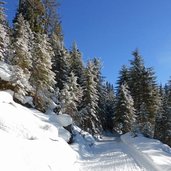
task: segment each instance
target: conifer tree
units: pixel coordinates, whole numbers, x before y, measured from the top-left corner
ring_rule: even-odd
[[[93,134],[96,134],[101,132],[101,124],[99,118],[97,114],[98,102],[99,98],[98,94],[96,78],[96,75],[94,75],[94,66],[93,61],[89,61],[87,66],[85,70],[85,79],[83,85],[83,95],[82,110],[79,112],[81,113],[82,125],[83,129]]]
[[[23,14],[19,14],[16,19],[16,22],[14,23],[14,27],[12,43],[13,48],[14,52],[11,61],[13,65],[17,65],[22,69],[29,79],[31,68],[32,70],[32,64],[31,43],[33,40],[33,34],[29,26],[29,23],[25,21],[22,15]]]
[[[113,85],[108,82],[107,81],[104,87],[105,87],[105,93],[103,93],[103,97],[104,101],[103,104],[104,104],[103,106],[99,105],[100,109],[101,107],[103,108],[104,106],[104,118],[102,122],[103,128],[105,130],[113,131],[113,121],[114,113],[115,99],[115,95]]]
[[[136,110],[137,120],[138,125],[140,130],[143,134],[148,136],[153,137],[155,121],[155,118],[157,114],[160,101],[159,99],[158,88],[156,84],[156,78],[152,69],[153,68],[145,68],[143,60],[138,51],[139,50],[137,50],[133,52],[134,60],[131,61],[130,76],[130,80],[127,85],[129,85],[131,94],[134,100],[134,106]],[[142,110],[142,103],[146,110],[145,113]],[[147,132],[147,128],[149,129]],[[141,126],[144,125],[143,127]]]
[[[51,43],[54,54],[54,55],[52,59],[53,64],[52,69],[55,74],[55,78],[56,84],[55,86],[59,88],[59,90],[62,90],[64,86],[65,82],[66,83],[70,72],[69,67],[70,67],[69,62],[69,58],[70,56],[66,48],[64,47],[63,42],[62,34],[60,30],[59,31],[57,26],[53,33],[51,37]]]
[[[69,63],[68,58],[69,60],[69,55],[68,51],[64,48],[60,48],[62,49],[54,49],[55,56],[53,58],[53,70],[55,73],[56,88],[57,86],[61,91],[64,87],[64,85],[67,81],[69,74]]]
[[[81,54],[78,48],[77,49],[77,45],[74,41],[72,48],[72,50],[70,52],[70,71],[73,72],[74,72],[74,73],[78,78],[78,82],[81,86],[83,82],[84,69],[83,65],[82,58]]]
[[[163,142],[165,141],[165,135],[166,131],[167,115],[166,117],[167,113],[167,108],[168,106],[167,101],[167,97],[168,93],[166,89],[167,89],[167,87],[166,85],[164,89],[161,84],[160,86],[160,92],[159,90],[161,100],[161,104],[160,104],[158,112],[156,118],[155,127],[154,138],[155,138]]]
[[[134,59],[130,61],[131,66],[130,71],[130,82],[129,80],[128,84],[130,88],[131,94],[134,100],[134,103],[135,109],[138,111],[136,112],[140,111],[140,108],[143,101],[142,100],[143,89],[142,85],[143,79],[143,74],[145,69],[144,62],[141,56],[140,55],[138,50],[137,49],[132,53],[134,57]]]
[[[41,110],[45,110],[46,106],[49,101],[51,94],[54,90],[55,80],[54,81],[55,75],[53,71],[52,73],[52,62],[51,60],[54,54],[51,47],[47,37],[46,35],[37,34],[35,38],[34,44],[33,55],[34,56],[33,63],[33,68],[31,77],[30,81],[35,90],[34,102],[36,107],[37,108]]]
[[[163,142],[169,144],[167,145],[171,146],[171,80],[169,80],[168,83],[165,93],[166,102],[165,103],[164,107],[164,111],[162,119],[164,123],[163,138]]]
[[[47,35],[51,35],[57,27],[58,26],[60,26],[59,16],[57,12],[59,5],[56,0],[42,0],[44,8],[44,33],[49,34]]]
[[[21,13],[26,21],[28,21],[30,25],[31,30],[36,33],[43,33],[44,29],[44,25],[45,23],[44,18],[45,10],[43,4],[41,0],[19,0],[19,5],[17,13],[17,15]],[[14,23],[16,19],[15,17],[14,21]]]
[[[119,72],[119,77],[117,81],[117,87],[115,88],[118,88],[122,85],[126,83],[126,84],[129,83],[130,77],[130,75],[128,74],[130,74],[128,69],[124,64]]]
[[[0,1],[0,61],[6,61],[6,62],[8,61],[9,45],[10,38],[9,37],[9,29],[7,25],[6,16],[5,18],[4,10],[5,10],[3,6],[4,4],[4,2],[2,1]]]
[[[14,23],[14,27],[12,36],[11,41],[12,42],[11,47],[12,51],[10,54],[9,61],[13,66],[14,73],[11,81],[12,85],[14,85],[15,89],[14,88],[15,96],[13,96],[21,102],[24,103],[24,98],[28,93],[32,91],[32,87],[30,86],[29,81],[31,73],[32,67],[32,60],[31,47],[31,43],[33,40],[33,35],[30,29],[28,22],[25,21],[22,15],[23,14],[19,14],[16,19],[16,22]]]
[[[135,122],[135,113],[134,102],[129,90],[127,83],[126,82],[123,84],[119,85],[117,92],[115,108],[114,121],[114,129],[119,132],[125,133],[128,132],[133,131]]]
[[[75,76],[73,72],[72,71],[69,78],[68,76],[68,80],[64,85],[64,87],[62,91],[61,92],[60,97],[61,107],[61,111],[62,113],[66,113],[72,116],[72,117],[77,124],[80,125],[80,116],[78,114],[78,106],[80,103],[82,99],[82,88],[78,85],[77,81],[77,77]]]

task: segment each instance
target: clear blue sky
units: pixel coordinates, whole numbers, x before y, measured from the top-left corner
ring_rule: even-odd
[[[153,67],[156,73],[158,83],[166,83],[171,75],[171,0],[60,0],[61,5],[59,10],[62,22],[63,31],[65,38],[65,43],[67,48],[71,48],[72,42],[76,41],[81,52],[82,52],[84,61],[90,58],[98,57],[102,60],[103,66],[102,72],[108,81],[115,83],[117,79],[119,70],[123,64],[127,65],[132,57],[131,52],[138,47],[144,59],[146,67],[147,66]],[[17,0],[3,0],[9,3],[7,5],[7,14],[10,20],[12,19],[18,2]]]

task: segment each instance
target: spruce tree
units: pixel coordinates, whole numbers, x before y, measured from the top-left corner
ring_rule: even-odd
[[[60,91],[61,90],[64,88],[64,85],[67,81],[69,74],[69,63],[68,58],[69,60],[69,55],[68,51],[64,48],[60,48],[62,49],[54,49],[54,52],[55,54],[53,58],[53,70],[55,74],[56,87],[58,87]]]
[[[85,70],[85,75],[84,77],[85,79],[83,83],[83,95],[82,110],[80,111],[82,122],[82,128],[93,134],[97,134],[101,132],[101,124],[99,118],[97,114],[98,103],[99,97],[97,88],[96,75],[94,75],[94,66],[95,68],[93,61],[89,61],[87,66]]]
[[[47,35],[51,35],[53,33],[57,26],[61,25],[60,24],[59,16],[57,12],[59,5],[56,0],[42,0],[44,8],[44,33],[49,34]]]
[[[146,68],[144,65],[143,59],[142,58],[138,51],[139,50],[137,50],[133,52],[134,59],[131,62],[130,75],[130,79],[128,83],[130,90],[132,96],[134,100],[134,106],[136,110],[137,120],[138,125],[140,130],[144,135],[148,136],[153,137],[155,123],[155,119],[158,111],[158,107],[160,102],[159,98],[158,89],[156,82],[156,78],[154,75],[154,71],[150,68]],[[146,111],[145,112],[141,110],[145,107]],[[142,105],[144,106],[142,109]],[[149,129],[147,132],[147,128]]]
[[[77,77],[75,76],[73,72],[72,71],[69,78],[68,76],[68,81],[64,84],[64,88],[62,90],[60,94],[61,110],[62,113],[66,113],[70,115],[72,115],[71,116],[77,125],[80,125],[80,117],[78,113],[78,106],[81,102],[82,98],[82,88],[78,85],[77,81]]]
[[[82,60],[82,56],[78,48],[77,49],[77,45],[74,41],[72,48],[72,50],[70,52],[70,71],[73,72],[74,72],[74,73],[78,78],[78,82],[81,86],[83,82],[84,68]]]
[[[2,1],[0,1],[0,61],[4,61],[6,62],[8,61],[9,47],[10,38],[9,37],[9,29],[7,25],[6,16],[5,18],[4,10],[5,10],[3,6],[4,4],[4,2]]]
[[[170,147],[171,145],[171,80],[168,81],[168,86],[166,92],[166,98],[165,96],[166,100],[165,109],[164,107],[165,111],[163,114],[163,118],[165,122],[164,133],[163,131],[164,135],[164,143],[167,143]]]
[[[33,40],[33,34],[29,26],[29,23],[25,21],[22,15],[23,14],[19,14],[16,19],[16,21],[14,24],[13,37],[12,42],[12,46],[14,51],[13,56],[11,60],[12,64],[14,65],[18,65],[24,72],[27,76],[28,77],[30,76],[30,72],[32,68],[32,56],[31,52],[32,46],[31,48],[31,43]]]
[[[113,129],[113,119],[114,115],[115,99],[115,95],[113,85],[108,82],[107,81],[105,85],[104,88],[105,86],[105,91],[103,92],[106,92],[102,94],[103,96],[104,101],[103,103],[104,105],[103,104],[102,108],[104,107],[104,119],[102,123],[103,125],[103,129],[106,130],[112,131]],[[101,107],[100,104],[99,107]]]
[[[33,56],[34,56],[33,61],[33,68],[31,77],[30,81],[35,90],[34,101],[36,108],[37,108],[41,110],[45,110],[50,100],[51,93],[54,91],[55,79],[55,75],[53,71],[52,73],[52,62],[51,60],[54,54],[51,47],[47,37],[46,35],[37,34],[34,41],[35,45],[34,43]]]
[[[165,88],[162,87],[162,85],[160,85],[160,90],[159,92],[161,100],[161,104],[160,104],[158,112],[156,118],[155,127],[154,138],[155,138],[163,142],[165,141],[166,132],[167,126],[166,127],[167,119],[167,106],[168,108],[167,100],[168,102],[167,97],[168,93],[166,89],[167,89],[165,85]]]
[[[16,16],[21,13],[26,21],[28,21],[30,25],[31,30],[36,33],[43,33],[44,31],[44,27],[45,23],[44,18],[45,10],[43,4],[41,0],[19,0],[19,5],[18,9],[17,14]],[[16,19],[15,17],[14,21],[14,23]]]
[[[124,64],[119,72],[119,77],[117,81],[117,87],[115,88],[118,88],[122,85],[126,83],[126,84],[129,83],[130,77],[130,75],[128,74],[130,74],[128,69]]]
[[[135,113],[134,102],[132,98],[128,87],[126,83],[120,86],[117,93],[116,100],[115,110],[114,123],[115,130],[120,132],[124,133],[128,132],[133,131],[134,126],[135,122]]]
[[[55,74],[55,78],[56,84],[55,86],[59,88],[59,90],[62,90],[64,86],[65,82],[66,83],[70,72],[69,67],[70,67],[69,60],[70,56],[68,50],[64,47],[63,42],[62,34],[60,30],[59,31],[57,26],[53,33],[51,37],[51,43],[54,54],[53,58],[52,59],[53,64],[52,69]]]

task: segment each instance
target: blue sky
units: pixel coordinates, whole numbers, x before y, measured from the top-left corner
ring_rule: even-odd
[[[108,81],[115,83],[117,79],[119,70],[123,64],[128,65],[132,57],[131,52],[137,48],[139,49],[147,67],[153,67],[156,73],[158,83],[166,83],[171,75],[171,4],[171,0],[96,0],[60,0],[61,5],[59,10],[62,22],[63,31],[65,38],[65,43],[67,48],[71,48],[73,41],[76,41],[85,61],[90,58],[97,57],[101,59],[103,65],[102,72]],[[12,19],[18,2],[17,0],[5,0],[7,3],[7,14],[10,20]]]

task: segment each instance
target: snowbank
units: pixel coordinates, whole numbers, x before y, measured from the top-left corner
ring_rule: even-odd
[[[95,144],[95,140],[92,135],[87,132],[84,131],[79,128],[80,127],[74,126],[73,133],[74,131],[74,136],[73,138],[74,144],[72,144],[72,148],[79,154],[79,158],[82,159],[87,155],[93,152],[92,149],[93,145]]]
[[[137,161],[138,159],[141,163],[143,162],[150,169],[149,167],[154,168],[155,168],[155,171],[163,171],[161,170],[170,171],[171,169],[171,148],[168,146],[164,144],[159,141],[154,139],[150,139],[145,137],[141,135],[139,135],[136,137],[131,136],[131,133],[127,133],[127,134],[121,136],[121,140],[128,146],[130,150],[133,155],[136,155]]]
[[[67,170],[76,171],[76,168],[74,168],[74,162],[76,161],[77,155],[63,139],[59,137],[59,134],[67,140],[70,136],[69,132],[64,129],[60,123],[56,122],[58,119],[51,121],[57,115],[46,115],[36,110],[31,110],[20,105],[14,102],[12,96],[12,92],[8,91],[4,92],[0,91],[0,135],[1,139],[0,148],[0,159],[1,163],[0,166],[0,170],[7,171],[13,170],[22,171],[58,171],[65,171]]]
[[[0,78],[5,81],[9,81],[11,77],[12,73],[12,71],[9,65],[3,62],[0,62]]]
[[[59,114],[61,115],[57,115],[57,119],[59,123],[65,127],[67,127],[67,126],[72,124],[72,122],[73,122],[71,117],[67,114]]]

